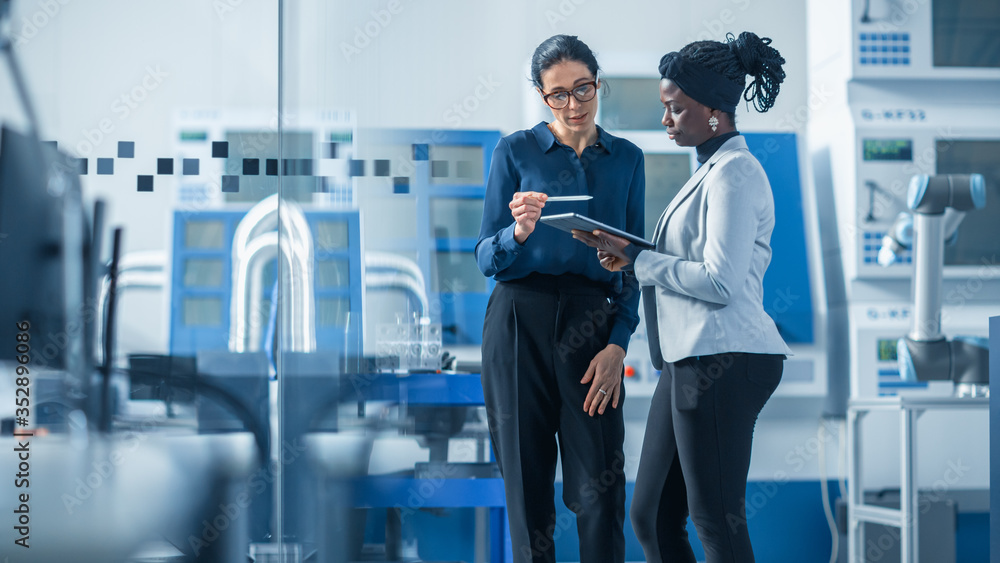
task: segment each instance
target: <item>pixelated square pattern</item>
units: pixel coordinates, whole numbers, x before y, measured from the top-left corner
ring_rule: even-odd
[[[114,172],[114,158],[97,158],[97,174],[102,175],[112,175]]]
[[[183,175],[198,175],[200,167],[199,166],[199,159],[190,159],[186,158],[182,160],[182,171]]]
[[[134,153],[135,149],[134,142],[130,141],[118,141],[118,158],[134,158]]]
[[[172,175],[174,171],[174,162],[172,158],[157,158],[157,174],[162,175]]]
[[[440,160],[431,161],[431,176],[435,178],[448,177],[449,165],[448,161]]]
[[[413,160],[418,161],[425,161],[429,160],[429,144],[413,144]]]
[[[240,176],[257,176],[261,174],[262,159],[265,175],[313,176],[318,174],[317,161],[308,158],[292,159],[258,158],[242,158],[241,175],[222,175],[222,192],[239,192]],[[471,175],[471,163],[463,161],[434,160],[428,163],[432,177],[447,177],[453,172],[460,177]],[[346,159],[348,177],[361,177],[369,173],[367,161],[360,159]],[[180,158],[180,174],[188,176],[201,175],[200,158]],[[387,159],[372,159],[370,173],[376,177],[391,177],[392,163]],[[175,158],[156,158],[155,175],[172,175],[176,173]],[[96,158],[96,175],[115,175],[115,158]],[[135,159],[135,141],[118,141],[117,146],[117,158]],[[141,174],[136,176],[137,192],[153,192],[154,174]],[[409,177],[392,177],[393,194],[409,194],[411,181]],[[229,158],[228,141],[215,141],[211,143],[212,158]],[[429,161],[429,144],[412,144],[414,161]],[[323,158],[336,158],[340,155],[339,142],[322,143],[321,152]],[[75,158],[74,162],[80,174],[85,176],[90,171],[88,158]],[[324,176],[323,181],[317,184],[321,191],[328,191],[331,185]],[[48,146],[57,147],[56,141],[43,141]]]
[[[407,194],[410,192],[409,183],[409,177],[393,177],[393,193],[398,194]]]
[[[212,158],[228,158],[229,151],[228,148],[228,141],[213,141],[212,144]]]
[[[222,178],[222,184],[221,191],[223,192],[230,193],[239,192],[239,183],[240,177],[235,175],[224,175]]]

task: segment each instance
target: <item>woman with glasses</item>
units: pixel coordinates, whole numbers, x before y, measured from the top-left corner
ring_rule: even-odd
[[[638,287],[633,276],[604,270],[593,252],[564,232],[538,223],[542,213],[577,212],[642,237],[644,229],[644,166],[642,153],[634,144],[609,134],[595,124],[601,82],[596,58],[588,46],[574,36],[555,35],[538,46],[531,60],[531,79],[541,98],[551,109],[552,120],[501,138],[492,156],[476,258],[482,272],[496,280],[484,321],[482,353],[482,381],[493,448],[504,481],[514,558],[519,562],[555,562],[553,541],[573,523],[556,520],[554,482],[558,451],[562,458],[563,500],[576,517],[582,563],[621,563],[624,559],[625,482],[622,368],[628,341],[637,324]],[[555,201],[554,196],[578,196],[576,201]]]
[[[660,99],[666,109],[662,121],[670,137],[680,146],[695,147],[700,167],[663,212],[654,232],[654,250],[640,250],[623,239],[599,232],[573,234],[598,249],[597,256],[609,271],[632,270],[642,287],[651,355],[663,371],[652,398],[631,508],[632,523],[648,562],[695,563],[686,528],[689,514],[705,551],[706,563],[752,563],[754,559],[746,521],[745,498],[753,431],[757,416],[781,379],[784,358],[790,351],[762,306],[762,280],[772,254],[769,243],[775,222],[772,194],[765,172],[735,128],[735,109],[741,97],[763,113],[772,107],[784,77],[784,60],[768,39],[746,32],[725,42],[699,41],[664,56],[660,63]],[[747,74],[753,81],[744,89]]]

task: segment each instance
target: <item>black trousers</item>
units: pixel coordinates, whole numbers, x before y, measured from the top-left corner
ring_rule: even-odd
[[[696,563],[685,527],[689,514],[704,548],[706,563],[752,563],[754,559],[745,516],[745,498],[753,431],[758,414],[779,383],[782,374],[784,355],[728,353],[687,359],[668,365],[663,371],[652,399],[630,513],[634,530],[643,548],[648,563]]]
[[[607,345],[613,314],[605,288],[576,276],[532,276],[520,282],[498,282],[490,298],[484,323],[482,383],[494,453],[503,477],[514,560],[518,562],[555,562],[553,539],[570,529],[572,518],[557,522],[554,501],[554,482],[558,450],[562,459],[565,504],[576,516],[581,563],[622,563],[624,559],[625,476],[624,472],[622,400],[616,409],[608,408],[603,415],[589,416],[582,407],[590,385],[579,383],[595,355]]]

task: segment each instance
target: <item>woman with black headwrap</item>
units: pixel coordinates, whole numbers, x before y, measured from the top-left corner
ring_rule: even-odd
[[[784,76],[783,59],[768,39],[746,32],[725,42],[699,41],[664,56],[660,63],[660,98],[666,110],[662,122],[677,145],[695,147],[700,167],[664,211],[653,234],[654,249],[644,251],[609,233],[575,231],[575,236],[597,249],[602,265],[611,271],[632,270],[642,288],[652,360],[663,371],[652,400],[631,508],[632,523],[648,562],[695,563],[685,526],[689,514],[704,546],[706,563],[746,563],[754,561],[745,515],[745,497],[753,430],[759,412],[780,381],[784,357],[790,351],[762,306],[762,280],[771,256],[769,242],[775,221],[772,194],[766,175],[735,127],[735,109],[741,97],[762,112],[772,107]],[[746,75],[753,80],[744,88]]]

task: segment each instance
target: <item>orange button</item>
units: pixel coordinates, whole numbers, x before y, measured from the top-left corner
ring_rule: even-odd
[[[625,366],[624,371],[625,377],[634,377],[635,375],[635,368],[632,366],[629,365]]]

